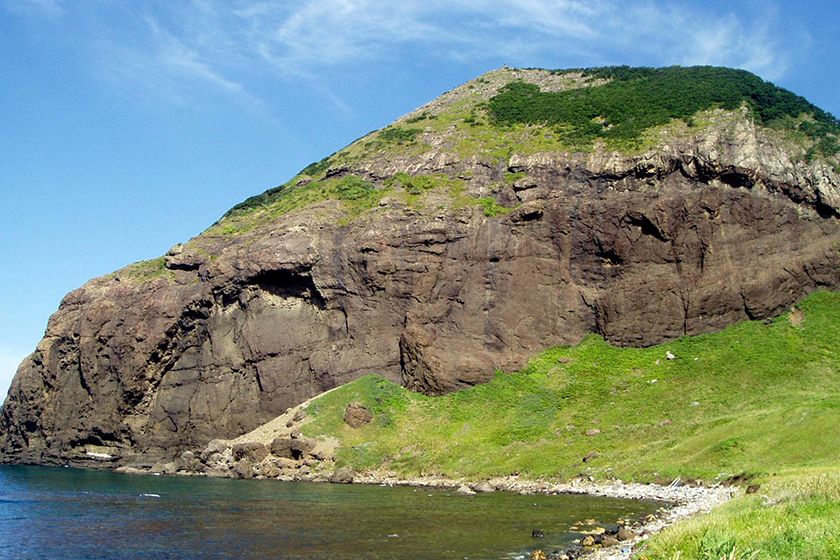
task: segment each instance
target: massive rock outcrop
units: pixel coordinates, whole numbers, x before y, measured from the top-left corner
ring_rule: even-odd
[[[487,380],[496,368],[517,369],[535,352],[553,345],[574,343],[593,331],[620,345],[646,345],[680,336],[712,331],[741,320],[772,317],[815,288],[840,288],[840,180],[830,161],[807,161],[775,132],[753,124],[744,110],[710,112],[709,124],[698,130],[666,131],[650,148],[628,156],[599,145],[586,152],[523,150],[501,156],[450,149],[456,127],[422,131],[408,150],[390,152],[373,142],[370,155],[335,160],[319,172],[327,183],[355,176],[373,188],[373,203],[359,210],[357,197],[314,196],[295,206],[227,219],[158,260],[134,265],[93,281],[66,296],[36,350],[21,365],[2,410],[0,448],[4,461],[114,465],[166,459],[218,437],[234,437],[263,423],[311,396],[372,371],[435,395]],[[481,102],[514,76],[551,88],[552,74],[504,70],[457,89],[396,123],[411,123],[442,114],[472,94]],[[301,175],[288,189],[305,189],[314,179]],[[412,177],[427,178],[420,191],[407,185]]]

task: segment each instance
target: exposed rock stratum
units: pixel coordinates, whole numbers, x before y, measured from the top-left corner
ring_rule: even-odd
[[[546,127],[527,125],[493,129],[482,105],[513,79],[537,84],[545,91],[595,87],[604,82],[580,73],[501,69],[462,86],[306,170],[283,187],[230,213],[207,231],[156,260],[140,263],[91,281],[65,297],[34,352],[20,366],[2,410],[0,448],[4,461],[49,464],[137,464],[168,459],[215,439],[236,437],[283,413],[288,407],[372,371],[419,391],[435,395],[489,380],[496,369],[513,370],[546,346],[575,343],[594,331],[617,345],[648,345],[676,337],[713,331],[742,320],[772,317],[815,288],[840,288],[840,187],[836,159],[805,157],[807,147],[782,131],[757,124],[747,108],[705,110],[691,126],[677,121],[651,129],[635,150],[620,150],[600,141],[585,149],[569,149]]]

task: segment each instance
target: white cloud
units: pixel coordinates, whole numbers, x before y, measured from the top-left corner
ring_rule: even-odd
[[[222,63],[236,52],[229,46],[216,44],[211,37],[188,28],[167,29],[150,13],[141,18],[142,23],[137,31],[140,38],[133,41],[102,39],[96,49],[102,74],[112,80],[125,85],[132,90],[138,86],[156,96],[165,95],[169,100],[186,104],[204,96],[208,89],[218,91],[251,103],[260,103],[239,81],[227,75]]]
[[[529,57],[546,57],[570,54],[581,56],[581,66],[606,56],[617,62],[646,54],[653,64],[714,64],[741,67],[772,77],[779,77],[788,65],[783,46],[777,43],[769,23],[777,18],[773,11],[756,14],[755,21],[741,19],[733,13],[706,11],[694,7],[653,1],[630,3],[608,0],[582,2],[571,0],[430,0],[424,3],[376,2],[369,0],[320,0],[303,2],[291,10],[282,2],[245,3],[236,12],[262,57],[283,70],[298,73],[346,63],[392,57],[403,46],[425,47],[430,53],[465,61],[507,56],[516,58],[510,62],[527,64]]]
[[[770,23],[776,20],[775,12],[765,12],[754,21],[745,21],[730,13],[710,13],[671,9],[648,9],[634,12],[636,34],[665,63],[669,58],[675,63],[687,65],[702,64],[729,66],[747,69],[769,79],[777,79],[783,75],[789,64],[788,52],[775,38]],[[649,23],[646,27],[640,19]]]
[[[221,75],[198,49],[187,46],[184,42],[171,33],[161,28],[153,17],[148,16],[144,19],[152,33],[155,50],[152,54],[153,60],[168,72],[207,82],[222,89],[235,93],[244,93],[243,87],[238,83]]]
[[[104,68],[118,79],[187,100],[204,95],[208,89],[255,103],[258,97],[256,83],[267,79],[303,80],[340,106],[341,102],[325,85],[336,77],[329,72],[374,68],[381,63],[398,63],[407,56],[440,63],[475,63],[480,66],[556,64],[582,66],[615,63],[662,65],[675,64],[713,64],[745,68],[775,80],[785,73],[793,45],[780,43],[778,14],[774,10],[727,12],[683,1],[647,0],[626,3],[618,0],[428,0],[422,3],[391,0],[237,0],[195,0],[184,3],[150,3],[141,8],[117,8],[133,30],[112,30],[101,49]],[[33,5],[63,10],[56,0],[26,0]],[[145,12],[145,17],[133,17],[136,11]]]

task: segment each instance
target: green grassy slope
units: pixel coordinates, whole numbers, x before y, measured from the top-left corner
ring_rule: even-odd
[[[645,349],[615,348],[593,335],[574,348],[558,347],[539,354],[522,371],[511,374],[499,372],[492,382],[435,399],[411,393],[376,376],[362,378],[318,399],[309,409],[314,419],[306,428],[310,435],[331,435],[343,442],[338,461],[362,469],[380,467],[408,475],[434,472],[452,476],[485,477],[516,472],[526,476],[568,478],[583,473],[601,478],[606,476],[643,481],[669,481],[677,477],[714,481],[742,473],[765,474],[783,466],[826,467],[840,462],[840,293],[816,293],[800,303],[797,313],[785,315],[768,324],[747,321],[718,333],[687,338]],[[370,426],[353,430],[342,423],[343,407],[355,400],[373,409],[377,420]],[[583,456],[597,454],[584,463]],[[677,357],[668,361],[667,351]]]
[[[602,138],[614,149],[630,148],[639,142],[644,131],[680,118],[693,125],[693,116],[701,111],[712,108],[735,109],[745,103],[756,122],[763,125],[794,129],[813,140],[813,148],[808,157],[818,155],[831,156],[840,151],[838,140],[840,125],[837,119],[800,97],[746,71],[710,66],[651,68],[633,68],[624,66],[587,69],[583,72],[607,82],[597,86],[557,92],[542,92],[538,86],[522,82],[512,82],[487,103],[494,121],[500,124],[527,123],[553,125],[569,145],[585,145]],[[803,115],[810,115],[811,119],[796,121]]]
[[[435,474],[476,479],[518,473],[527,478],[547,477],[564,480],[583,474],[605,479],[668,482],[677,477],[715,482],[739,475],[761,486],[758,493],[740,496],[712,514],[678,524],[651,540],[638,557],[652,560],[816,558],[826,560],[840,558],[840,330],[840,292],[820,292],[807,297],[794,311],[769,322],[745,322],[714,334],[692,337],[645,349],[616,348],[593,336],[574,347],[553,348],[538,355],[519,373],[499,373],[490,383],[437,398],[412,393],[375,375],[361,378],[315,400],[308,409],[312,421],[304,427],[309,436],[330,435],[341,441],[337,462],[363,470],[387,469],[404,475]],[[375,414],[372,424],[352,430],[341,419],[350,402],[362,403]]]
[[[230,210],[210,233],[238,231],[231,223],[265,215],[271,217],[327,199],[343,199],[327,173],[330,167],[339,168],[399,155],[413,157],[435,150],[449,151],[464,158],[475,157],[501,162],[516,153],[591,151],[597,142],[603,142],[608,149],[629,154],[656,146],[666,138],[693,134],[710,124],[710,111],[721,109],[732,112],[746,105],[755,123],[775,130],[796,143],[803,159],[830,158],[834,166],[840,147],[840,122],[805,99],[745,71],[711,66],[675,67],[662,68],[612,67],[550,71],[560,77],[584,74],[584,81],[566,91],[542,91],[538,85],[512,79],[488,100],[476,94],[465,95],[431,113],[423,112],[363,137],[322,160],[309,165],[288,182],[247,199]],[[381,184],[375,188],[402,191],[400,184]],[[466,86],[471,88],[487,82],[482,76]]]
[[[757,481],[761,483],[758,493],[742,495],[707,515],[687,520],[667,529],[652,539],[636,556],[639,560],[766,560],[784,559],[815,560],[835,560],[840,558],[840,469],[835,468],[785,470],[780,475],[760,477]]]

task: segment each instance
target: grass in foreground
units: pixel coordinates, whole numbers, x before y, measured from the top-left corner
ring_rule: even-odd
[[[840,558],[840,469],[794,469],[758,480],[761,484],[758,492],[738,497],[729,503],[705,516],[687,520],[667,529],[650,541],[636,557],[640,560],[725,560],[816,559],[827,560]]]

